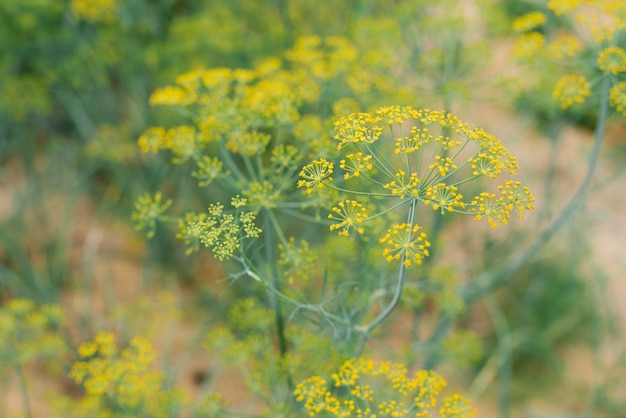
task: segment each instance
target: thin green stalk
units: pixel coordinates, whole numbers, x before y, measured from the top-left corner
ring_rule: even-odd
[[[271,220],[270,209],[265,208],[263,211],[263,217],[264,229],[266,262],[270,270],[271,286],[279,290],[280,286],[276,265],[276,261],[274,257],[274,242],[272,232],[274,228]],[[274,311],[276,331],[278,340],[279,355],[281,359],[285,358],[288,350],[287,341],[285,334],[285,327],[284,318],[280,307],[280,303],[276,296],[273,292],[269,292],[270,303]],[[287,382],[290,392],[293,385],[293,381],[291,376],[287,371]]]
[[[252,163],[249,157],[244,153],[243,155],[242,153],[242,159],[251,179],[258,182],[259,181],[259,177],[257,175],[255,168]]]
[[[377,147],[372,144],[366,144],[366,148],[370,155],[374,158],[375,162],[375,166],[384,174],[391,179],[395,179],[395,173],[392,166],[388,162],[384,156],[380,152]],[[361,148],[358,143],[354,145],[358,151],[362,152]]]
[[[434,218],[434,222],[429,235],[430,240],[432,243],[436,243],[443,229],[443,216],[438,212],[433,211]],[[412,344],[418,340],[418,329],[422,310],[421,308],[413,312],[410,334],[411,338],[410,340]],[[437,245],[433,245],[430,250],[429,256],[424,260],[423,267],[423,274],[421,278],[422,280],[426,280],[430,275],[435,258],[435,252],[432,248],[437,248]],[[410,362],[409,367],[414,366]]]
[[[406,274],[406,267],[404,263],[406,257],[404,252],[400,260],[400,264],[396,286],[393,298],[383,311],[369,323],[358,328],[364,333],[356,352],[356,356],[360,355],[364,348],[365,343],[369,338],[369,334],[391,314],[400,302],[403,290]],[[417,203],[417,200],[412,200],[409,210],[407,222],[412,226],[414,222]]]
[[[30,406],[27,386],[25,377],[22,366],[16,362],[14,365],[14,369],[17,376],[18,382],[22,396],[23,406],[24,410],[24,414],[26,418],[32,418],[32,415]]]
[[[84,105],[79,97],[68,89],[56,89],[52,92],[58,101],[65,110],[72,121],[78,133],[83,141],[87,142],[91,140],[96,129],[95,127],[95,123],[87,112],[87,107]]]
[[[276,233],[278,237],[280,242],[284,247],[288,247],[288,242],[280,226],[280,224],[273,211],[269,210],[264,211],[267,215],[273,227],[273,229]]]
[[[294,30],[292,22],[289,13],[289,2],[286,0],[277,0],[277,8],[279,13],[283,31],[283,45],[286,49],[292,46],[294,41]]]
[[[543,189],[543,194],[545,201],[540,212],[537,216],[538,220],[544,217],[550,217],[552,209],[552,202],[554,178],[556,177],[557,167],[556,168],[559,148],[559,128],[551,129],[549,134],[550,146],[548,162],[548,166],[544,180]]]
[[[252,278],[260,284],[264,286],[267,290],[275,295],[279,299],[284,302],[294,306],[297,309],[304,310],[322,315],[332,325],[333,320],[336,324],[340,324],[345,327],[351,326],[352,325],[341,318],[325,311],[321,303],[318,304],[302,303],[286,295],[275,288],[273,286],[270,282],[251,269],[250,263],[244,257],[232,257],[241,264],[244,269],[242,273]]]
[[[485,303],[497,335],[499,348],[501,355],[499,370],[498,398],[497,403],[501,418],[508,418],[510,414],[510,388],[512,376],[512,356],[513,348],[511,331],[508,322],[496,300],[492,297],[486,297]]]
[[[222,142],[220,142],[220,153],[224,162],[226,162],[228,167],[240,183],[241,181],[244,185],[248,183],[247,178],[241,171],[238,166],[233,160],[230,153],[224,146]]]

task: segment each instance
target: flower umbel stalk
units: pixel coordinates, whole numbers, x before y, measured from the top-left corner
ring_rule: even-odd
[[[390,315],[400,302],[404,286],[406,271],[405,259],[407,255],[404,252],[401,257],[396,284],[395,291],[392,299],[381,313],[369,323],[361,327],[364,334],[361,339],[355,355],[358,356],[360,355],[368,338],[370,333]],[[407,218],[407,223],[412,226],[414,224],[417,201],[415,199],[411,201]]]
[[[270,209],[263,209],[263,220],[265,227],[265,234],[266,258],[269,262],[270,276],[272,281],[271,286],[279,291],[279,284],[278,273],[274,261],[274,244],[272,236],[272,226]],[[285,334],[285,328],[283,315],[280,306],[280,302],[274,293],[270,291],[268,294],[270,298],[270,302],[274,311],[276,331],[278,340],[278,346],[280,357],[284,359],[287,354],[287,342]],[[290,392],[293,386],[291,375],[287,374],[287,384]]]

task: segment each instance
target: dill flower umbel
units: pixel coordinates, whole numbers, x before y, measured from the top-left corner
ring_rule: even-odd
[[[158,105],[165,105],[169,106],[180,105],[188,105],[194,102],[197,98],[194,93],[186,90],[180,86],[167,86],[158,88],[150,95],[149,104],[153,106]]]
[[[519,164],[501,142],[480,128],[466,124],[450,113],[425,109],[420,110],[405,106],[387,106],[370,113],[356,113],[340,118],[335,124],[336,149],[340,156],[339,171],[343,174],[339,180],[333,181],[334,165],[325,159],[316,160],[302,168],[298,185],[309,193],[316,188],[327,187],[341,193],[359,195],[358,211],[353,199],[345,200],[331,211],[331,230],[341,230],[341,235],[349,235],[350,229],[360,232],[365,222],[399,207],[413,207],[419,203],[428,206],[442,214],[453,213],[480,215],[506,223],[510,212],[520,208],[531,209],[534,199],[528,190],[512,205],[504,199],[493,199],[487,206],[484,195],[468,200],[462,190],[468,182],[480,178],[496,179],[503,175],[515,175]],[[389,245],[395,240],[401,241],[398,245],[412,248],[414,238],[411,234],[419,229],[412,216],[404,225],[396,224],[383,239]],[[405,265],[416,263],[427,254],[424,247],[417,255],[406,251]],[[388,136],[395,146],[391,154],[385,144],[390,142],[378,140]],[[387,260],[393,251],[391,246],[385,254]],[[397,198],[400,202],[390,205],[390,198]],[[502,216],[493,218],[494,211],[499,211]],[[390,259],[399,260],[397,251]],[[356,216],[364,213],[372,216]]]
[[[337,223],[333,223],[330,228],[331,232],[340,228],[339,235],[348,236],[350,231],[353,230],[359,234],[363,234],[364,230],[361,225],[368,216],[365,207],[357,201],[351,200],[340,201],[336,206],[331,209],[331,214],[328,215],[328,218],[338,222]]]
[[[135,210],[132,215],[132,219],[136,224],[136,230],[147,230],[147,235],[149,238],[154,236],[156,232],[156,223],[166,218],[164,214],[173,202],[169,199],[163,202],[163,197],[161,192],[156,192],[154,196],[147,193],[143,196],[137,199],[135,206]]]
[[[543,25],[547,22],[547,18],[545,14],[540,12],[532,12],[527,14],[520,17],[513,21],[512,26],[513,30],[517,32],[524,32],[532,30]]]
[[[323,188],[326,182],[331,180],[331,176],[334,168],[334,164],[324,159],[319,160],[316,160],[309,164],[303,167],[300,173],[301,180],[298,181],[298,187],[305,187],[308,194],[309,194],[316,188]]]
[[[575,10],[581,6],[589,3],[589,0],[550,0],[547,4],[547,8],[553,11],[557,16],[566,14],[571,12]]]
[[[616,109],[620,113],[626,117],[626,80],[617,84],[611,88],[610,92],[609,101],[610,105]]]
[[[74,363],[68,376],[85,388],[86,395],[75,407],[87,417],[95,413],[106,414],[105,416],[127,416],[130,412],[140,416],[157,416],[165,412],[169,405],[180,402],[180,394],[171,389],[166,389],[163,377],[158,371],[153,370],[152,366],[156,359],[156,352],[148,340],[142,337],[134,337],[126,347],[121,348],[116,345],[114,334],[101,330],[92,340],[82,343],[77,350],[81,360]]]
[[[360,176],[362,172],[373,169],[373,165],[371,161],[372,157],[371,155],[364,156],[361,152],[357,153],[352,153],[347,155],[346,158],[340,161],[340,168],[345,171],[344,177],[346,180],[352,177],[356,177]]]
[[[255,225],[256,216],[255,212],[246,212],[238,210],[247,204],[247,200],[237,196],[231,200],[231,204],[235,209],[235,213],[226,210],[222,204],[210,204],[206,212],[197,213],[193,212],[187,213],[185,217],[179,221],[179,229],[178,238],[184,240],[188,247],[187,253],[198,251],[201,246],[209,248],[217,259],[222,260],[232,257],[234,253],[240,249],[242,240],[252,238],[258,238],[262,230]]]
[[[407,368],[399,363],[384,361],[379,362],[366,359],[350,359],[342,364],[338,371],[328,380],[320,376],[313,376],[300,382],[294,391],[294,396],[313,417],[318,415],[347,418],[382,417],[431,417],[440,400],[440,395],[446,384],[445,380],[435,372],[422,370],[416,372],[413,377],[409,377]],[[470,401],[457,394],[444,398],[438,416],[442,418],[472,418],[477,412],[471,405]]]
[[[557,59],[561,59],[567,57],[572,57],[579,54],[583,51],[583,47],[579,39],[573,35],[567,34],[560,34],[554,39],[549,43],[548,49],[549,55]]]
[[[531,32],[523,35],[518,38],[515,43],[513,48],[513,52],[516,57],[522,59],[532,58],[538,55],[542,50],[545,44],[545,37],[541,34],[537,32]]]
[[[611,74],[615,75],[622,72],[626,72],[626,50],[616,46],[611,46],[600,51],[597,62],[598,62],[598,67],[606,74]]]
[[[583,103],[587,97],[591,95],[590,83],[584,76],[573,74],[575,75],[567,75],[562,77],[556,84],[553,95],[555,99],[559,100],[563,109],[566,109],[577,103]]]
[[[60,354],[65,347],[62,337],[58,331],[63,315],[63,311],[59,305],[49,305],[39,306],[31,300],[18,298],[10,300],[0,308],[0,373],[6,367],[20,366],[25,363],[37,358],[50,357]]]
[[[426,240],[426,234],[423,232],[419,232],[420,228],[418,225],[412,225],[405,223],[393,225],[388,231],[380,240],[380,244],[386,244],[383,253],[386,257],[387,261],[392,261],[403,259],[404,266],[409,266],[414,263],[421,264],[423,258],[429,255],[428,247],[430,247],[430,242]]]

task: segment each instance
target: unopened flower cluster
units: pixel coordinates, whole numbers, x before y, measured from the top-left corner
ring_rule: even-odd
[[[255,225],[256,214],[252,212],[238,211],[240,207],[246,205],[247,199],[238,196],[232,199],[231,204],[235,209],[234,213],[226,212],[224,206],[219,203],[210,205],[206,212],[199,213],[191,212],[179,221],[179,238],[183,239],[188,246],[188,253],[199,250],[200,245],[210,249],[216,258],[220,260],[231,257],[240,248],[242,239],[258,238],[262,230]]]

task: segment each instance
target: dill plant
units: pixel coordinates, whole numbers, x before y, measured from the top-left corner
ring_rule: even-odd
[[[430,252],[428,233],[418,223],[418,211],[425,207],[441,215],[460,214],[484,220],[494,228],[534,208],[532,192],[513,177],[518,167],[516,160],[498,140],[481,129],[463,122],[448,112],[402,106],[381,107],[370,112],[360,112],[357,89],[369,78],[376,81],[376,73],[368,74],[353,46],[342,38],[305,37],[285,54],[286,65],[275,59],[266,60],[253,69],[216,68],[189,72],[178,77],[175,84],[157,89],[150,98],[151,104],[175,108],[187,124],[169,127],[157,126],[147,129],[137,141],[144,152],[170,151],[173,163],[191,166],[191,175],[207,194],[223,199],[209,204],[208,209],[176,218],[166,212],[171,203],[159,194],[138,199],[134,216],[137,226],[152,235],[157,221],[178,223],[179,235],[192,253],[205,246],[231,269],[230,281],[253,280],[246,286],[267,302],[269,310],[255,310],[252,305],[234,305],[249,317],[267,319],[248,327],[236,321],[209,334],[206,345],[210,350],[227,352],[226,360],[241,370],[252,393],[265,401],[270,409],[295,408],[291,394],[297,381],[315,372],[303,361],[316,350],[297,342],[300,334],[320,345],[324,340],[332,343],[326,357],[336,359],[321,367],[327,371],[340,359],[360,355],[373,333],[399,305],[409,270],[414,273]],[[320,255],[325,245],[318,237],[315,248],[304,238],[321,225],[338,235],[361,254],[363,267],[376,266],[359,280],[359,269],[340,279]],[[476,193],[467,185],[479,179],[493,180],[494,185]],[[267,338],[269,328],[276,339],[275,349]],[[345,90],[343,98],[333,85]],[[302,220],[295,224],[286,217]]]
[[[534,91],[549,91],[550,112],[575,109],[599,97],[598,123],[587,175],[572,202],[523,254],[501,272],[486,274],[459,292],[450,273],[436,268],[423,269],[438,241],[421,220],[425,209],[441,218],[459,215],[471,216],[496,228],[534,208],[533,194],[515,176],[518,162],[496,138],[479,128],[462,122],[450,112],[454,99],[467,97],[468,85],[458,81],[469,56],[458,42],[419,51],[418,68],[429,77],[417,83],[443,99],[443,111],[400,106],[379,106],[371,91],[390,98],[398,88],[385,76],[382,64],[362,59],[361,51],[342,37],[299,37],[283,59],[268,59],[249,69],[213,68],[180,74],[175,84],[155,90],[149,104],[173,109],[184,123],[150,127],[139,137],[139,146],[144,153],[169,152],[173,163],[187,168],[207,204],[205,210],[188,212],[179,218],[168,213],[175,203],[160,192],[138,198],[132,220],[152,238],[160,221],[175,224],[190,253],[206,248],[227,267],[230,282],[240,284],[255,298],[243,298],[232,305],[223,326],[216,326],[203,341],[208,352],[224,352],[220,360],[239,369],[249,391],[267,405],[266,416],[291,416],[305,410],[310,416],[425,416],[438,412],[441,417],[475,416],[475,409],[460,395],[438,398],[445,382],[436,372],[419,370],[412,378],[403,364],[368,361],[362,353],[400,303],[420,311],[432,296],[445,316],[428,341],[431,354],[441,348],[444,358],[476,358],[474,334],[459,333],[438,346],[457,313],[503,283],[578,211],[595,164],[609,107],[624,115],[626,54],[620,45],[619,33],[625,28],[623,2],[551,0],[547,7],[557,16],[569,15],[590,29],[591,38],[579,39],[573,32],[551,36],[543,27],[554,19],[535,11],[512,24],[521,35],[514,51],[523,64],[545,68],[550,77],[532,86]],[[135,337],[119,348],[112,333],[102,332],[78,347],[79,358],[69,376],[85,388],[86,396],[79,404],[81,413],[102,416],[176,416],[189,407],[193,416],[229,416],[225,403],[216,393],[205,397],[192,407],[153,369],[156,352],[144,337]],[[121,4],[112,0],[70,1],[71,17],[86,25],[115,26]],[[27,90],[47,91],[44,81],[23,78],[12,86],[11,98]],[[19,318],[29,331],[30,323],[45,323],[36,312]],[[1,331],[9,334],[17,328],[3,310]],[[40,112],[49,108],[48,100],[36,96],[31,108]],[[94,126],[79,117],[76,123],[86,138]],[[305,11],[292,10],[299,22],[307,22]],[[570,70],[566,75],[555,70],[565,66]],[[428,30],[443,25],[433,20]],[[106,72],[98,66],[96,79]]]

